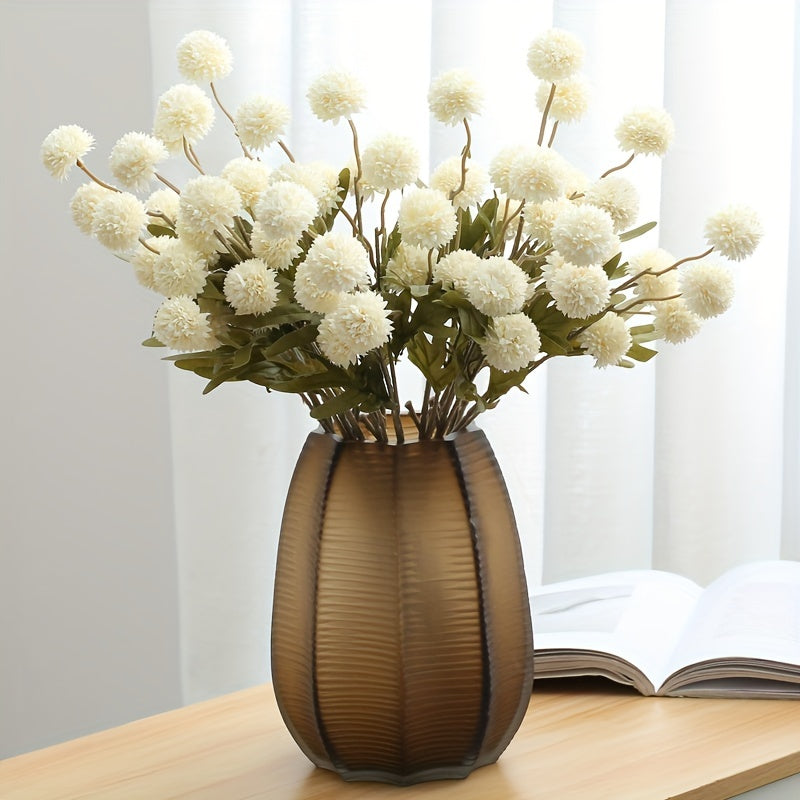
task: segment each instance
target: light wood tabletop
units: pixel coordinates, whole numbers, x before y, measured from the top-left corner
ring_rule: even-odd
[[[283,726],[269,685],[255,687],[0,762],[0,796],[5,800],[157,800],[172,798],[203,800],[369,800],[413,798],[443,800],[553,800],[663,800],[669,798],[708,800],[724,799],[800,771],[800,703],[784,700],[723,700],[644,697],[607,681],[573,680],[537,682],[523,726],[497,764],[478,770],[464,781],[444,781],[403,788],[370,783],[346,783],[332,773],[315,769],[303,756]]]

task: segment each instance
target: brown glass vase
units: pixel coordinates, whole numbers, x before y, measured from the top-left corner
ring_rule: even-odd
[[[310,433],[297,463],[284,511],[277,562],[272,629],[272,678],[278,705],[289,730],[304,753],[317,766],[336,771],[346,779],[409,784],[428,780],[466,777],[475,768],[495,762],[518,729],[530,699],[533,668],[531,621],[518,533],[503,478],[485,434],[469,429],[445,439],[390,444],[344,441],[324,433]]]

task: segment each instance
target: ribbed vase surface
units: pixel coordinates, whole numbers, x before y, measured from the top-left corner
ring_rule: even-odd
[[[376,780],[402,784],[465,776],[477,767],[495,762],[518,728],[530,698],[533,671],[531,621],[518,535],[503,478],[485,434],[471,429],[447,439],[390,444],[343,441],[324,433],[310,433],[296,467],[285,507],[277,562],[272,631],[272,678],[278,704],[288,729],[311,762],[351,780]]]

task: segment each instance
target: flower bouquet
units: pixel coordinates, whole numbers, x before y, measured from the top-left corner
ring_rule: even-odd
[[[232,70],[227,42],[209,31],[190,32],[176,48],[182,82],[160,96],[151,134],[132,132],[121,137],[110,151],[109,168],[118,186],[99,178],[83,160],[94,138],[76,124],[57,127],[42,143],[42,161],[54,176],[63,180],[75,164],[91,178],[74,193],[70,210],[78,227],[130,263],[139,282],[163,297],[146,344],[181,351],[167,358],[207,380],[206,392],[228,381],[248,380],[272,391],[297,393],[324,429],[347,439],[387,439],[387,417],[402,441],[401,411],[409,413],[421,439],[441,437],[463,428],[549,359],[558,356],[590,356],[598,367],[625,366],[654,357],[651,341],[682,342],[697,333],[703,319],[725,312],[733,296],[733,276],[711,252],[739,261],[753,252],[762,230],[752,210],[732,205],[707,219],[707,248],[700,254],[678,259],[661,248],[623,254],[623,245],[654,227],[655,221],[635,227],[639,204],[635,187],[620,173],[638,156],[665,155],[673,138],[673,121],[663,109],[637,109],[622,117],[615,134],[625,160],[593,180],[580,173],[553,147],[559,125],[575,122],[587,108],[587,88],[580,74],[583,47],[573,35],[555,28],[535,39],[528,50],[528,67],[540,81],[536,99],[542,115],[537,137],[498,151],[487,168],[472,161],[470,120],[482,109],[482,89],[466,71],[454,69],[433,80],[428,97],[430,111],[441,124],[464,127],[465,146],[422,181],[418,151],[409,139],[388,132],[361,148],[354,118],[365,106],[365,91],[355,76],[337,70],[320,76],[308,89],[307,98],[316,117],[335,124],[344,119],[352,130],[353,156],[346,166],[296,160],[283,138],[291,113],[282,103],[261,95],[246,98],[232,114],[221,103],[216,84]],[[241,150],[217,176],[205,174],[197,147],[214,123],[216,102]],[[405,357],[424,377],[424,390],[416,403],[400,397],[395,364]],[[186,158],[198,175],[179,187],[163,174],[161,163],[176,153]],[[257,155],[273,145],[282,149],[286,163],[271,170]],[[396,219],[386,215],[392,194],[400,198]],[[154,180],[163,186],[150,194]]]

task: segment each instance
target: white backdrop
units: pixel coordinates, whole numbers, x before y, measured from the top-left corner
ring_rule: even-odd
[[[69,5],[72,19],[99,19],[109,40],[119,35],[110,6],[136,17],[140,69],[124,54],[101,68],[119,82],[115,100],[106,106],[96,165],[122,133],[151,126],[142,104],[119,102],[126,92],[159,94],[179,79],[174,58],[175,43],[188,31],[205,27],[226,37],[235,55],[234,73],[217,87],[229,108],[256,90],[290,103],[294,117],[287,140],[299,159],[341,162],[349,156],[349,130],[320,123],[306,109],[304,94],[312,77],[332,65],[357,71],[368,85],[368,109],[357,121],[362,142],[390,128],[414,136],[430,166],[459,151],[462,134],[431,122],[424,99],[431,76],[455,65],[472,69],[487,89],[486,111],[473,127],[473,156],[486,163],[501,145],[518,141],[536,130],[535,81],[524,65],[529,40],[551,25],[567,28],[583,38],[594,97],[590,114],[575,127],[561,126],[556,147],[592,176],[621,160],[612,134],[618,117],[634,105],[665,105],[676,120],[676,145],[663,162],[637,158],[629,175],[642,189],[642,221],[658,217],[662,223],[645,244],[688,255],[702,250],[704,218],[728,202],[746,202],[759,209],[767,233],[755,257],[737,270],[738,294],[733,309],[691,341],[631,370],[595,370],[586,358],[551,363],[482,420],[504,468],[520,526],[530,584],[629,566],[676,570],[704,583],[735,563],[760,558],[800,558],[798,341],[791,323],[798,318],[798,193],[797,8],[793,0],[571,0],[403,0],[195,1],[20,3],[0,2],[6,18],[34,25],[31,5],[41,9],[35,25],[56,30],[59,9]],[[126,313],[127,346],[115,333],[114,357],[168,386],[118,392],[120,418],[139,420],[143,407],[163,417],[154,459],[169,476],[173,508],[158,506],[173,521],[148,551],[175,580],[157,591],[178,619],[181,698],[187,703],[267,679],[268,633],[277,526],[292,465],[310,423],[299,401],[236,383],[201,397],[202,380],[160,364],[156,354],[138,349],[157,303],[130,279],[102,290]],[[33,732],[23,740],[7,735],[6,750],[50,741],[98,723],[89,681],[77,682],[88,708],[73,728],[48,729],[47,717],[25,718]],[[59,108],[61,116],[43,114],[37,144],[50,128],[65,121],[63,109],[101,103],[101,87],[73,88],[83,103],[54,98],[47,70],[28,56],[42,80],[38,103]],[[198,151],[211,171],[238,154],[222,117]],[[47,186],[47,226],[60,224],[73,188]],[[47,490],[55,478],[41,468],[32,477],[15,476],[21,499]],[[62,234],[74,260],[100,250],[76,232]],[[11,551],[14,572],[32,576],[37,553]],[[97,369],[97,344],[72,349],[71,362]],[[25,652],[3,656],[8,659],[41,659],[49,644],[46,631]],[[79,369],[48,402],[58,409],[81,380]],[[74,551],[68,566],[80,577],[92,553]],[[151,708],[121,703],[118,716],[140,716]],[[141,433],[131,430],[126,452],[142,453]],[[17,601],[25,592],[0,586],[3,600]],[[156,699],[166,708],[175,698],[175,683]],[[81,45],[55,42],[63,59]],[[70,593],[62,586],[59,594],[43,592],[53,606]],[[105,607],[109,619],[124,613],[120,602]],[[24,215],[3,193],[11,217]],[[83,296],[86,288],[77,284],[62,291]],[[49,340],[38,333],[33,340],[41,351]],[[141,486],[127,485],[126,492],[141,498]],[[30,627],[17,641],[37,639]],[[88,526],[106,524],[99,515]],[[35,185],[21,180],[20,192]]]

